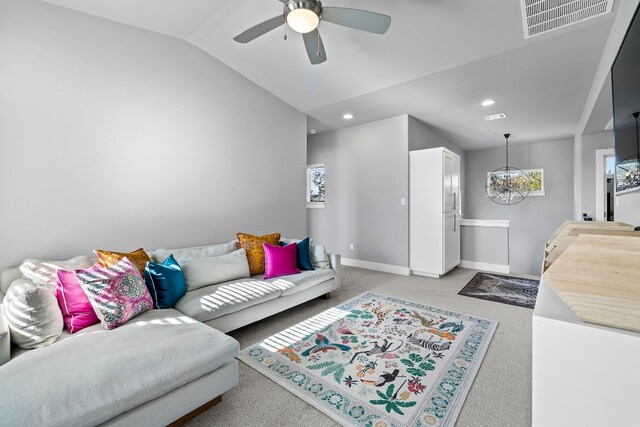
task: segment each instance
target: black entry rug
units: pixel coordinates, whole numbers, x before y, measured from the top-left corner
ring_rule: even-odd
[[[522,307],[534,309],[536,301],[539,283],[539,280],[530,279],[489,273],[477,273],[458,294]]]

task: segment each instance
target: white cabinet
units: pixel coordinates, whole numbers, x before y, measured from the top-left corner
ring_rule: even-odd
[[[441,147],[410,152],[410,268],[414,274],[432,277],[439,277],[460,263],[460,217],[461,213],[460,178],[460,157],[446,148]]]
[[[543,276],[539,288],[532,323],[532,427],[597,426],[635,427],[640,424],[640,411],[638,385],[640,381],[640,370],[637,363],[640,358],[640,333],[587,323],[579,319],[548,284]]]

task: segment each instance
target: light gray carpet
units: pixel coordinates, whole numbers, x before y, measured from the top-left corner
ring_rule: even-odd
[[[499,321],[498,327],[456,423],[456,427],[514,427],[531,425],[531,309],[456,295],[475,274],[475,270],[457,268],[439,280],[415,276],[401,276],[348,267],[343,267],[343,283],[339,290],[332,292],[330,300],[316,299],[230,333],[244,348],[366,291],[373,291],[413,301]],[[258,426],[263,425],[298,426],[331,426],[338,425],[324,414],[240,361],[239,366],[239,385],[225,394],[222,403],[192,420],[187,426]]]

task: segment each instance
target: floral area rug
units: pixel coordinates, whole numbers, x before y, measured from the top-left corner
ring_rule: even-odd
[[[539,284],[539,280],[522,278],[519,277],[485,273],[477,273],[458,294],[473,297],[533,309],[535,306]]]
[[[242,351],[239,359],[344,425],[381,427],[392,426],[453,426],[498,324],[494,321],[368,292],[277,334]]]

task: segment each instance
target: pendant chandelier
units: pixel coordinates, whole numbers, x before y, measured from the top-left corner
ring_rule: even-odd
[[[510,134],[504,134],[506,142],[506,162],[505,167],[498,168],[489,174],[486,181],[485,186],[486,193],[490,200],[501,205],[514,205],[524,200],[529,193],[529,176],[520,169],[509,166],[508,147],[508,141]]]

